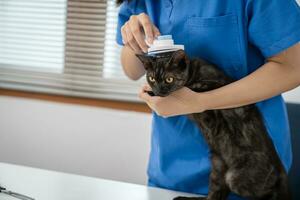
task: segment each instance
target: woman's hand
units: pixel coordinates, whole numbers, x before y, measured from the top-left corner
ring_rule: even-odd
[[[197,113],[205,111],[204,99],[205,95],[200,93],[197,93],[193,91],[186,87],[183,88],[176,91],[165,97],[154,96],[150,96],[147,92],[147,91],[151,91],[151,87],[149,85],[144,85],[139,93],[139,97],[148,104],[149,107],[159,115],[164,117],[168,117],[193,113]]]
[[[156,26],[151,22],[149,16],[144,13],[142,13],[138,15],[132,15],[128,21],[122,26],[121,31],[123,41],[124,45],[130,47],[134,52],[135,53],[147,52],[148,46],[145,41],[145,37],[146,37],[148,44],[152,44],[154,38],[161,34],[160,33]]]
[[[143,65],[140,60],[135,55],[143,52],[147,52],[148,48],[144,38],[147,38],[147,42],[152,45],[154,37],[156,37],[161,34],[158,29],[154,26],[147,15],[143,13],[137,15],[132,15],[128,21],[122,26],[121,31],[122,38],[124,45],[122,49],[121,56],[121,62],[123,69],[125,73],[129,78],[133,80],[137,80],[145,74],[145,70]]]

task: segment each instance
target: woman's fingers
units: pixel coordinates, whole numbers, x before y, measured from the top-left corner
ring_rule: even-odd
[[[150,18],[144,13],[142,13],[138,15],[132,15],[129,20],[125,23],[121,29],[122,39],[123,39],[123,43],[128,46],[136,53],[147,52],[148,46],[145,41],[145,37],[147,39],[147,43],[153,44],[152,43],[155,37],[156,37],[161,34],[160,33],[158,29],[154,26],[150,20]]]
[[[125,31],[126,26],[125,25],[121,27],[121,30],[122,40],[125,46],[128,42],[127,35],[126,33],[126,29]]]
[[[143,51],[144,52],[146,53],[148,48],[144,40],[144,38],[143,33],[141,29],[141,25],[140,25],[138,16],[131,16],[129,23],[129,25],[132,35],[133,35],[136,42]]]
[[[142,100],[150,102],[148,101],[150,101],[152,97],[150,96],[148,92],[151,91],[152,91],[152,89],[148,84],[144,84],[141,88],[139,94],[139,96]]]
[[[146,85],[143,85],[142,90],[147,91],[152,91],[152,89],[148,84],[144,84]]]
[[[126,24],[125,29],[126,34],[127,42],[125,45],[129,46],[135,53],[141,53],[141,49],[135,39],[129,27],[129,25],[127,25]]]
[[[145,34],[146,39],[149,44],[152,44],[153,43],[154,35],[153,25],[150,20],[148,16],[144,13],[142,13],[138,16],[139,20],[140,24],[141,24]]]
[[[160,35],[160,31],[158,29],[154,24],[153,26],[154,36],[155,38],[159,36]]]
[[[146,86],[143,86],[139,92],[138,97],[139,95],[139,98],[148,103],[150,101],[151,97],[147,92],[148,91]]]

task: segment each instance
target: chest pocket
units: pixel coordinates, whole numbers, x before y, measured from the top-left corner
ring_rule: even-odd
[[[192,57],[199,57],[208,60],[208,61],[217,65],[225,71],[226,73],[234,78],[238,78],[243,71],[242,63],[241,58],[241,48],[239,30],[237,15],[231,14],[222,16],[206,18],[200,17],[192,17],[188,18],[187,23],[188,28],[189,32],[189,46],[187,50]]]

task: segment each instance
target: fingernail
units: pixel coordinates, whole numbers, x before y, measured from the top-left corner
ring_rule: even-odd
[[[151,37],[146,37],[147,42],[150,44],[154,43],[153,42],[153,38]]]

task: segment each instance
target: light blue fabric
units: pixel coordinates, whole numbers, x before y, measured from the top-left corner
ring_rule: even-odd
[[[123,3],[120,9],[118,25],[117,42],[122,45],[120,28],[129,18],[131,14],[147,13],[154,24],[158,27],[162,34],[171,34],[176,44],[185,44],[185,49],[190,57],[201,57],[219,66],[234,78],[239,79],[249,74],[264,64],[266,58],[277,54],[300,41],[300,9],[294,0],[191,0],[187,1],[181,0],[138,0],[134,0],[129,3]],[[149,180],[149,185],[194,193],[207,194],[210,165],[209,157],[210,151],[204,139],[196,125],[185,116],[179,116],[167,118],[160,117],[154,113],[153,115],[151,152],[148,170]],[[267,129],[276,147],[277,151],[287,170],[290,168],[292,160],[290,136],[285,104],[281,96],[277,96],[257,104],[264,118]]]

